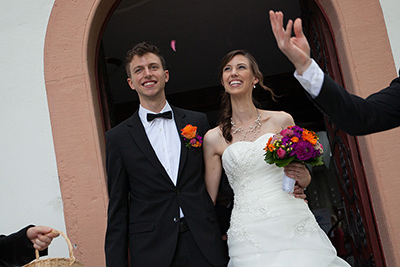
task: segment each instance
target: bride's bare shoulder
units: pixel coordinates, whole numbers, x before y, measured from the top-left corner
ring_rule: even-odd
[[[216,127],[211,129],[205,134],[204,139],[205,142],[212,143],[219,142],[222,138],[223,140],[222,132],[219,126]]]
[[[222,134],[221,128],[218,126],[214,128],[209,130],[205,135],[204,138],[204,148],[208,148],[212,147],[214,149],[213,150],[217,151],[217,154],[221,154],[219,152],[224,149],[224,145],[226,144],[225,140]]]
[[[205,136],[207,136],[209,138],[214,138],[220,135],[222,136],[222,134],[221,130],[219,126],[215,127],[211,129],[208,131],[207,132]]]
[[[294,125],[294,121],[292,116],[288,113],[283,111],[278,111],[262,110],[261,112],[263,119],[263,120],[267,121],[273,125],[277,125],[280,127],[286,128],[288,126]]]

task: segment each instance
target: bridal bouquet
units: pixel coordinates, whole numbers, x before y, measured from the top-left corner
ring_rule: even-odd
[[[271,137],[269,139],[264,150],[266,151],[264,160],[270,164],[275,164],[279,167],[283,167],[287,165],[292,161],[304,163],[314,166],[324,164],[322,160],[323,147],[318,141],[318,136],[313,132],[295,125],[296,126],[290,126]],[[290,193],[292,193],[294,188],[295,180],[284,175],[282,186],[283,191]]]

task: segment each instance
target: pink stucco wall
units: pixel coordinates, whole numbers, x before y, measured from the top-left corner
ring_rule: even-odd
[[[64,210],[67,233],[72,243],[76,245],[75,256],[89,266],[104,266],[104,240],[106,225],[107,202],[106,181],[104,162],[105,147],[104,133],[98,99],[95,66],[96,50],[101,29],[115,1],[86,0],[72,1],[56,0],[51,13],[46,36],[44,53],[45,79],[53,135],[61,190],[64,206]]]
[[[365,97],[387,86],[397,75],[384,21],[383,15],[379,1],[345,0],[318,0],[330,22],[334,33],[346,88],[353,93]],[[400,165],[397,160],[398,150],[400,146],[400,128],[358,138],[359,144],[374,211],[387,266],[400,266],[400,210],[397,206],[400,202],[400,194],[396,193],[400,185]]]

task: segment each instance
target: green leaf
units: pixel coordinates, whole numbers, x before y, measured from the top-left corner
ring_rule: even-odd
[[[279,167],[283,167],[287,165],[291,162],[293,161],[294,157],[294,156],[286,159],[283,159],[279,162],[278,162],[275,164]]]

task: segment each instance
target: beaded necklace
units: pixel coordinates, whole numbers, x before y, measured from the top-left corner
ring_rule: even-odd
[[[236,123],[232,120],[232,116],[231,119],[231,123],[233,132],[231,133],[234,134],[241,133],[242,135],[242,139],[241,137],[240,141],[244,141],[246,139],[247,135],[248,134],[252,133],[255,135],[248,141],[253,141],[256,137],[257,135],[260,131],[261,123],[262,125],[260,118],[261,120],[261,115],[262,114],[258,113],[258,116],[253,125],[249,126],[249,129],[246,130],[242,127],[237,127]]]

